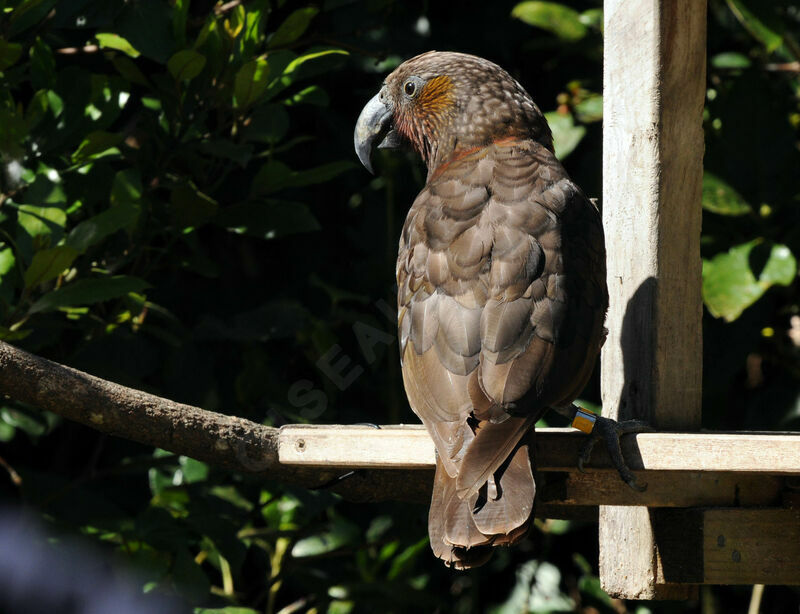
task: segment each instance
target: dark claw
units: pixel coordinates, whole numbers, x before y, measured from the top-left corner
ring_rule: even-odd
[[[626,434],[653,431],[652,427],[641,421],[633,420],[618,422],[614,420],[602,417],[598,417],[591,434],[581,450],[578,460],[578,470],[584,472],[584,464],[589,461],[593,448],[597,441],[601,439],[605,441],[608,453],[612,463],[619,473],[622,480],[630,487],[639,492],[644,492],[647,487],[646,483],[640,485],[626,463],[620,445],[620,437]]]

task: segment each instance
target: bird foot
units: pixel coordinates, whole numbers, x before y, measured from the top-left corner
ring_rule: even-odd
[[[578,470],[584,473],[584,466],[589,460],[595,444],[601,439],[605,441],[607,450],[612,463],[625,483],[633,489],[639,492],[645,491],[647,487],[646,483],[639,484],[634,475],[627,465],[621,450],[620,439],[622,435],[653,431],[654,429],[644,422],[637,420],[630,420],[619,422],[615,420],[598,416],[588,439],[581,450],[578,460]]]

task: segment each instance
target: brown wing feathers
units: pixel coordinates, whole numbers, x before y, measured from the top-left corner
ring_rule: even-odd
[[[604,309],[599,284],[590,297],[572,295],[566,278],[561,219],[575,217],[599,226],[597,212],[571,183],[550,152],[537,143],[523,141],[490,146],[447,166],[420,194],[409,213],[401,241],[398,268],[401,344],[404,379],[411,406],[427,426],[440,453],[429,523],[433,552],[459,569],[486,559],[485,546],[510,544],[524,536],[532,511],[535,487],[524,437],[547,406],[571,401],[586,382],[598,348],[596,316],[590,313],[586,324],[572,324],[573,330],[564,333],[564,321],[571,312],[586,311],[571,304],[585,300]],[[597,257],[589,248],[586,259]],[[587,210],[573,214],[572,207]]]

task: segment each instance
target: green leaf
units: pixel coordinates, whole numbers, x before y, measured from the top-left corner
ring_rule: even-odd
[[[131,293],[141,292],[151,286],[144,280],[130,276],[112,276],[114,277],[82,279],[46,294],[32,305],[29,311],[31,314],[39,312],[55,310],[60,307],[89,305],[121,297]]]
[[[173,36],[181,45],[185,45],[186,41],[186,27],[190,4],[190,0],[174,0],[172,15]]]
[[[59,207],[43,207],[32,205],[24,204],[18,206],[18,224],[33,238],[46,235],[55,234],[57,241],[66,223],[67,217],[65,211]]]
[[[387,575],[389,580],[394,580],[406,573],[412,568],[414,562],[420,553],[427,550],[429,542],[427,536],[407,548],[396,557],[394,559]]]
[[[236,106],[242,108],[251,106],[262,96],[268,84],[269,68],[267,59],[259,58],[245,63],[239,70],[235,76],[234,89],[235,102]]]
[[[327,106],[329,103],[329,96],[321,87],[314,85],[306,88],[298,92],[289,98],[286,99],[285,104],[290,106],[298,104],[310,104],[318,106]]]
[[[763,44],[767,51],[772,52],[778,49],[783,42],[783,36],[771,28],[750,9],[743,0],[726,0],[730,9],[747,31],[755,38]]]
[[[288,50],[283,50],[270,54],[270,62],[272,73],[277,77],[270,83],[265,98],[270,99],[287,87],[300,80],[312,77],[333,69],[342,58],[338,56],[347,56],[349,52],[336,48],[317,48],[303,55],[299,56]]]
[[[302,509],[302,505],[297,497],[290,493],[286,493],[278,500],[273,501],[261,508],[261,514],[269,527],[281,530],[288,530],[297,527],[297,521]]]
[[[228,68],[227,57],[222,47],[227,47],[228,42],[223,40],[222,27],[217,20],[214,15],[209,15],[205,24],[198,34],[194,44],[194,48],[203,53],[208,61],[208,67],[209,73],[213,76],[218,76],[224,68]]]
[[[602,31],[604,18],[603,9],[599,8],[589,9],[580,14],[580,22],[588,26],[597,28]]]
[[[38,37],[29,52],[31,71],[31,81],[33,85],[37,90],[54,88],[56,82],[56,78],[55,74],[56,70],[54,57],[51,48]]]
[[[66,245],[62,245],[51,248],[43,249],[36,252],[33,257],[30,265],[24,274],[25,287],[29,288],[53,279],[59,275],[65,270],[70,267],[79,254],[78,250]]]
[[[741,69],[748,68],[751,64],[750,58],[738,52],[724,52],[714,55],[711,59],[711,65],[716,68],[727,69]]]
[[[32,331],[32,329],[21,329],[11,330],[10,328],[0,325],[0,340],[8,342],[18,341],[26,338]]]
[[[326,182],[346,171],[357,167],[354,163],[347,161],[338,161],[329,163],[310,169],[299,171],[294,171],[284,164],[276,160],[269,160],[258,172],[253,180],[252,189],[254,195],[261,195],[270,194],[289,187],[298,187]]]
[[[61,115],[64,105],[63,100],[55,91],[49,90],[47,92],[48,105],[52,112],[54,117],[57,118]]]
[[[2,407],[0,410],[0,419],[4,423],[19,429],[25,432],[32,437],[38,437],[45,434],[48,430],[48,423],[44,416],[38,412],[21,408]]]
[[[586,574],[581,577],[578,583],[578,588],[581,593],[589,596],[601,602],[611,609],[613,604],[610,597],[603,589],[599,578],[593,575]]]
[[[100,48],[118,50],[133,58],[139,57],[140,53],[131,45],[129,41],[118,34],[112,33],[99,33],[95,35]]]
[[[269,47],[273,48],[286,45],[294,41],[302,35],[308,27],[311,21],[319,11],[316,7],[306,7],[294,11],[287,18],[278,28],[269,40]]]
[[[2,38],[0,38],[0,71],[4,71],[15,63],[20,59],[22,52],[22,44],[9,42]]]
[[[117,173],[114,178],[111,189],[110,198],[112,206],[116,206],[125,205],[134,207],[137,211],[141,211],[141,201],[143,193],[143,189],[138,170],[132,168]]]
[[[0,422],[0,442],[7,443],[13,440],[16,433],[16,428],[3,422]],[[0,336],[3,340],[8,340],[1,335]]]
[[[335,600],[330,602],[326,614],[352,614],[355,610],[356,605],[354,601],[339,600]]]
[[[111,61],[116,69],[123,78],[132,83],[145,86],[149,86],[148,80],[133,60],[126,56],[122,55],[116,55]]]
[[[386,532],[393,526],[394,522],[391,516],[387,515],[383,515],[373,518],[368,529],[367,530],[365,536],[368,543],[373,543],[383,538]]]
[[[702,205],[705,210],[721,215],[734,216],[745,215],[751,211],[751,207],[737,191],[724,181],[712,173],[705,171],[703,176],[702,193]]]
[[[349,544],[357,542],[360,537],[360,530],[358,526],[343,518],[336,516],[327,531],[298,540],[292,548],[291,555],[295,558],[301,558],[313,556],[317,556],[331,552]],[[427,544],[427,538],[424,543]]]
[[[332,48],[326,48],[305,54],[294,59],[287,64],[282,73],[282,79],[290,79],[290,83],[296,72],[298,73],[310,62],[334,55],[341,55],[348,56],[348,52],[342,49]],[[302,77],[308,77],[316,73],[311,73],[304,71]]]
[[[14,252],[11,247],[6,247],[0,250],[0,283],[2,283],[2,279],[11,271],[15,268],[16,259],[15,258]]]
[[[568,533],[572,529],[572,525],[570,521],[561,519],[549,519],[545,521],[544,532],[553,535],[560,535]]]
[[[206,57],[193,49],[184,49],[171,56],[167,63],[168,70],[175,80],[182,81],[190,81],[201,73],[206,63]]]
[[[121,134],[112,133],[104,131],[92,131],[82,141],[78,148],[72,155],[73,162],[78,163],[82,163],[112,153],[118,153],[116,146],[122,142],[123,138]]]
[[[577,11],[561,4],[541,1],[527,1],[516,5],[512,10],[511,16],[531,25],[544,29],[553,33],[563,40],[570,41],[578,41],[587,34],[587,28],[582,21],[581,16]]]
[[[602,95],[596,94],[589,94],[586,98],[575,104],[574,111],[578,120],[583,123],[589,123],[602,120],[603,114],[603,99]]]
[[[718,254],[711,259],[703,261],[703,281],[702,292],[704,301],[711,314],[715,317],[721,317],[730,322],[738,318],[745,309],[754,303],[773,285],[789,285],[794,281],[797,271],[796,259],[787,246],[756,239],[747,243],[735,246],[725,253]]]
[[[255,49],[259,47],[264,39],[264,31],[270,12],[270,0],[258,0],[251,2],[247,5],[246,28],[243,37],[243,52],[247,55],[251,55],[255,53]]]
[[[30,131],[36,127],[46,116],[49,106],[47,91],[43,90],[38,90],[33,95],[25,111],[25,121]]]
[[[553,136],[556,156],[560,159],[566,158],[577,146],[586,134],[586,128],[580,125],[576,125],[571,114],[563,114],[553,111],[544,114],[551,129]]]
[[[206,463],[184,456],[179,457],[179,462],[181,469],[184,483],[204,482],[208,477],[209,473],[209,467]]]
[[[110,235],[120,230],[131,227],[136,223],[139,213],[138,208],[122,205],[124,206],[112,206],[107,210],[84,221],[74,227],[67,237],[67,244],[83,254],[91,246],[98,243]]]

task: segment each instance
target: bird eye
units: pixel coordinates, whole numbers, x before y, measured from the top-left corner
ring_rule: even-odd
[[[414,96],[417,90],[417,86],[415,82],[411,80],[407,80],[404,85],[404,91],[407,96],[412,97]]]

